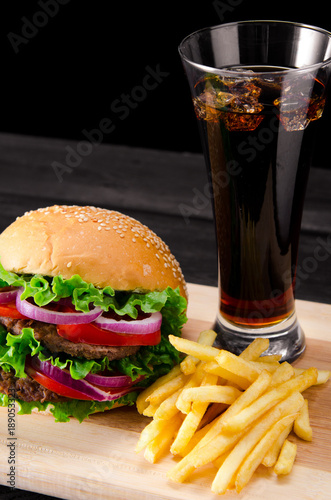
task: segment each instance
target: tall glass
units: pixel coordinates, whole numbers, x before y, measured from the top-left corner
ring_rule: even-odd
[[[315,135],[325,106],[331,67],[331,33],[318,28],[283,21],[244,21],[203,29],[190,35],[181,42],[179,50],[191,91],[195,113],[197,117],[209,178],[213,188],[213,203],[219,262],[219,290],[220,304],[214,327],[218,333],[216,344],[238,354],[256,337],[268,337],[270,341],[269,352],[281,354],[283,360],[294,361],[305,349],[305,337],[296,317],[295,306],[295,285],[299,238],[304,199]]]

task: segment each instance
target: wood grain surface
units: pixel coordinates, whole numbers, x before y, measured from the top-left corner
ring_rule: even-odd
[[[143,455],[134,452],[139,433],[150,420],[139,415],[134,407],[117,409],[106,413],[95,415],[81,424],[72,419],[69,423],[55,423],[52,417],[39,414],[16,416],[17,432],[17,443],[16,447],[17,467],[16,487],[72,500],[104,499],[125,500],[198,500],[202,499],[211,500],[218,498],[209,490],[215,471],[214,466],[206,466],[194,474],[191,481],[183,484],[172,483],[166,479],[166,473],[177,461],[169,454],[153,465],[144,460]],[[331,412],[331,382],[321,386],[312,388],[305,392],[310,402],[311,422],[313,429],[313,440],[310,444],[292,437],[298,444],[298,454],[293,470],[289,476],[281,478],[261,466],[250,483],[240,494],[229,493],[222,497],[250,500],[278,500],[280,495],[292,500],[331,500]],[[331,369],[331,305],[297,301],[298,316],[307,336],[307,348],[303,356],[295,362],[295,366],[302,367],[314,366],[318,368]],[[189,320],[184,329],[183,336],[194,339],[202,329],[209,328],[213,322],[217,301],[217,290],[211,286],[189,285],[190,300],[188,314]],[[6,485],[8,469],[7,409],[0,410],[0,482]]]

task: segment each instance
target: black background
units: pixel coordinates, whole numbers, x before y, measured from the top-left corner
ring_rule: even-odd
[[[102,142],[165,150],[202,152],[188,89],[178,53],[178,45],[185,36],[201,27],[239,20],[275,18],[312,24],[330,30],[331,22],[321,9],[312,9],[310,2],[300,3],[300,8],[289,10],[290,2],[279,1],[276,10],[274,3],[233,0],[203,1],[132,2],[60,0],[40,0],[2,2],[1,9],[2,61],[0,131],[80,140],[85,138],[82,131],[98,128],[102,118],[111,119],[116,126],[115,131],[103,135]],[[323,116],[324,130],[319,138],[313,165],[328,167],[327,145],[330,113],[327,109]],[[141,86],[147,72],[147,68],[158,69],[164,76],[155,88],[140,95],[137,86]],[[113,112],[111,106],[125,95],[131,96],[132,92],[140,99],[138,103],[131,100],[134,104],[125,118]],[[53,11],[53,15],[45,13],[47,8]]]

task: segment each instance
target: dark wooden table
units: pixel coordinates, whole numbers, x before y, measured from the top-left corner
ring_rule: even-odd
[[[147,225],[163,238],[179,261],[187,281],[213,286],[217,286],[217,260],[213,221],[206,172],[202,155],[197,154],[150,150],[130,147],[74,142],[67,140],[0,134],[0,164],[1,168],[0,197],[0,232],[24,211],[54,204],[94,205],[117,210],[134,217]],[[298,277],[297,298],[318,302],[331,303],[331,170],[312,167],[309,181],[302,224],[298,265]],[[39,500],[50,498],[40,494],[17,490],[11,491],[4,486],[0,486],[0,500],[18,499]],[[316,258],[317,246],[324,246],[328,253],[324,260]]]

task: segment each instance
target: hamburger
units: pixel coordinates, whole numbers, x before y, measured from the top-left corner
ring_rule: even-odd
[[[179,354],[168,340],[168,334],[179,335],[186,320],[187,297],[185,280],[179,265],[167,246],[154,232],[136,220],[118,212],[90,206],[52,206],[25,213],[0,234],[0,404],[6,406],[13,398],[18,402],[20,415],[34,410],[51,412],[58,422],[68,421],[71,416],[81,421],[93,413],[108,410],[120,405],[133,405],[140,391],[179,362]]]

